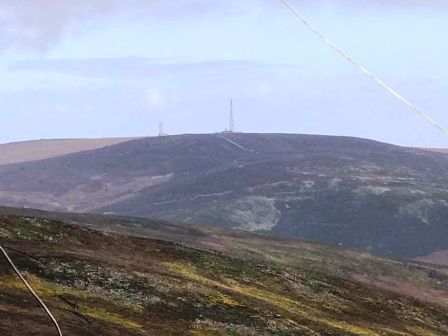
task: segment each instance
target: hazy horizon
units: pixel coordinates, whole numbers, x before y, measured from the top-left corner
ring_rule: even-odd
[[[360,73],[306,29],[277,1],[254,0],[249,2],[184,0],[174,4],[159,1],[119,0],[72,1],[64,0],[55,4],[48,0],[37,0],[25,7],[12,0],[0,0],[1,49],[0,58],[0,98],[2,102],[2,125],[0,129],[0,144],[24,140],[62,138],[98,138],[157,135],[159,121],[163,121],[168,134],[219,132],[227,126],[229,99],[234,98],[237,130],[246,133],[290,133],[336,135],[366,138],[401,145],[424,147],[448,147],[448,138]],[[443,109],[448,105],[446,56],[447,46],[440,42],[448,28],[448,5],[442,1],[395,1],[370,0],[362,3],[346,0],[307,2],[291,0],[291,4],[332,40],[413,102],[443,126],[448,128],[448,116]]]

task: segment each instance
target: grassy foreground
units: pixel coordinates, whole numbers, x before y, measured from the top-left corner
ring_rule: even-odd
[[[225,235],[208,229],[189,232],[190,246],[157,238],[139,237],[110,232],[99,231],[88,227],[32,217],[0,215],[0,242],[10,250],[11,256],[50,308],[60,323],[65,335],[320,335],[448,335],[448,309],[441,304],[430,303],[367,284],[375,272],[384,278],[404,279],[409,277],[408,283],[428,291],[438,291],[446,295],[443,279],[428,275],[426,269],[373,257],[365,254],[306,243],[290,242],[253,236],[244,238],[244,234]],[[48,318],[2,259],[0,264],[0,335],[49,335],[56,334]],[[340,268],[342,262],[346,263],[349,270]],[[179,240],[181,235],[177,232],[172,234]]]

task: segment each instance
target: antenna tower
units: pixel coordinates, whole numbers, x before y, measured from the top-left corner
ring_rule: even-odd
[[[159,137],[166,136],[167,134],[166,132],[165,134],[164,128],[164,124],[161,122],[159,122]]]
[[[230,113],[229,128],[229,132],[231,132],[231,133],[235,132],[235,123],[234,116],[233,105],[233,101],[231,98],[230,103]]]

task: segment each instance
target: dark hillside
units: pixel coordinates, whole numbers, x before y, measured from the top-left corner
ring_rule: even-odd
[[[186,135],[141,139],[101,149],[35,162],[0,167],[0,204],[31,207],[57,211],[106,213],[164,219],[178,222],[203,224],[229,228],[236,227],[248,230],[366,249],[381,255],[412,258],[448,248],[448,169],[448,155],[423,150],[396,146],[363,139],[306,135],[268,134],[212,134],[208,135]]]

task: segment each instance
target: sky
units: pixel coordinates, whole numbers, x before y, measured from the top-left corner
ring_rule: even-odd
[[[355,136],[409,146],[448,147],[448,137],[430,125],[360,72],[320,40],[294,17],[278,0],[93,0],[0,0],[0,143],[33,139],[132,136],[155,136],[160,121],[168,134],[220,132],[228,126],[229,100],[233,98],[237,132],[299,133]],[[295,8],[332,41],[406,97],[444,127],[448,129],[448,44],[445,39],[448,32],[448,2],[444,0],[288,0]]]

